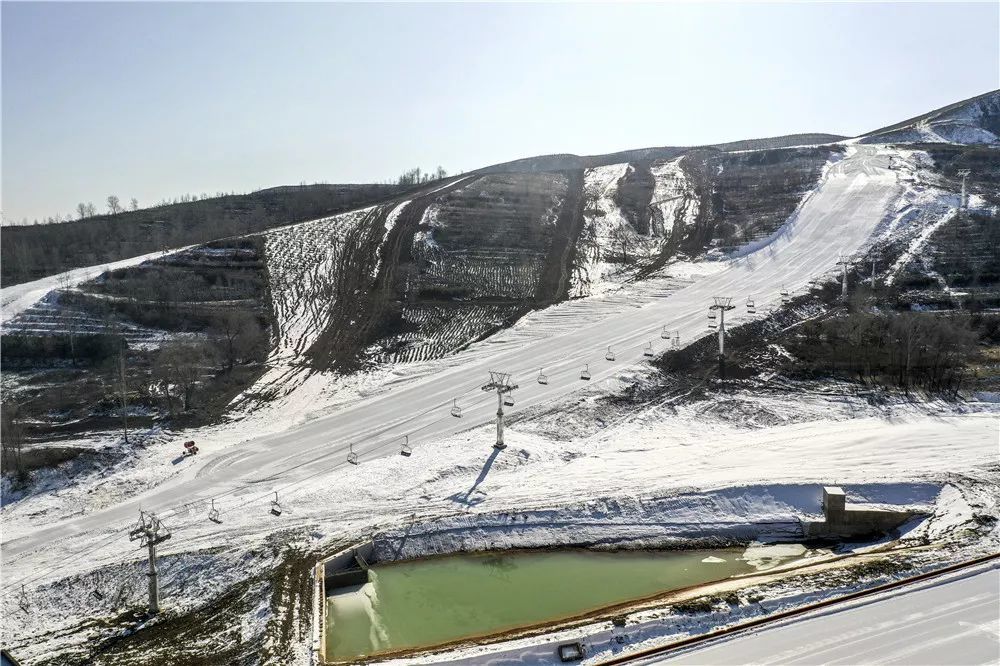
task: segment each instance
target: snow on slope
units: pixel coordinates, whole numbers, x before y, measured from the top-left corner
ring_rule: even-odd
[[[629,225],[613,198],[620,178],[624,177],[629,166],[627,162],[587,169],[584,176],[584,223],[573,274],[570,281],[569,298],[576,298],[604,293],[609,287],[608,283],[617,268],[607,261],[608,255],[620,249],[619,235],[625,233]]]
[[[654,177],[654,199],[680,195],[679,199],[661,205],[666,218],[662,228],[651,228],[648,235],[638,233],[616,202],[619,185],[635,169],[631,164],[623,163],[586,169],[584,176],[584,220],[569,289],[570,298],[601,295],[620,288],[631,274],[632,263],[637,259],[648,259],[660,251],[663,243],[669,236],[676,212],[680,211],[683,221],[692,220],[697,211],[697,205],[684,205],[691,193],[683,173],[677,166],[678,159],[651,170]],[[622,261],[627,255],[629,263]]]
[[[641,307],[618,303],[602,316],[580,318],[582,311],[560,310],[569,317],[561,323],[543,316],[534,320],[551,326],[543,335],[506,338],[510,344],[487,340],[452,358],[443,370],[412,378],[348,409],[323,414],[287,432],[277,432],[296,423],[290,414],[276,411],[266,431],[243,430],[244,445],[225,451],[238,438],[228,434],[216,443],[207,429],[205,455],[191,462],[169,484],[105,510],[64,517],[65,499],[53,492],[3,509],[5,582],[36,574],[31,586],[61,576],[52,566],[90,546],[103,545],[75,562],[77,571],[114,563],[134,552],[118,530],[133,518],[138,507],[162,511],[178,536],[165,552],[225,545],[242,549],[281,527],[321,524],[318,539],[347,536],[378,522],[393,523],[417,510],[433,515],[491,508],[503,510],[531,501],[552,504],[608,495],[642,493],[644,488],[677,489],[676,483],[690,484],[705,471],[689,466],[694,477],[670,476],[687,449],[699,459],[722,459],[715,448],[685,446],[676,424],[667,426],[662,440],[631,452],[631,444],[615,444],[615,452],[596,463],[585,458],[604,454],[537,437],[512,434],[512,449],[487,466],[489,428],[465,435],[455,433],[491,420],[496,401],[479,390],[487,369],[498,365],[521,379],[517,409],[545,404],[577,390],[579,365],[591,362],[595,386],[642,359],[641,349],[664,325],[681,330],[684,344],[704,334],[704,307],[716,293],[767,292],[760,302],[778,302],[777,283],[803,287],[813,271],[831,268],[841,252],[861,247],[877,225],[891,215],[905,188],[885,166],[887,153],[863,146],[830,169],[797,218],[769,246],[737,261],[719,263],[718,273],[661,296],[651,294]],[[922,444],[901,456],[898,424],[884,424],[858,451],[884,452],[877,465],[852,466],[842,482],[884,481],[868,473],[911,479],[976,465],[995,453],[995,419],[986,434],[954,429],[935,418],[917,435]],[[809,483],[843,472],[843,439],[829,447],[827,463],[818,463],[830,424],[822,423],[813,431],[799,431],[792,441],[779,442],[771,460],[787,476],[809,474]],[[768,440],[741,448],[738,432],[727,439],[738,462],[711,483],[741,485],[763,474],[762,468],[746,468],[745,451],[768,445]],[[280,487],[288,506],[279,523],[267,517],[268,495]],[[223,498],[224,527],[208,524],[203,515],[210,497]],[[165,467],[172,457],[167,449],[155,449],[142,462],[153,470]],[[39,529],[33,513],[51,509],[61,530]],[[355,442],[365,464],[348,468],[343,460],[347,442]],[[392,454],[405,432],[417,447],[411,459]],[[462,396],[465,413],[460,421],[447,415],[454,395]],[[602,362],[609,341],[620,352],[617,363]],[[532,380],[542,365],[551,377],[543,387]],[[567,463],[575,467],[571,487],[562,482]],[[547,474],[531,475],[538,464],[548,465]],[[927,441],[949,442],[950,447],[925,447]],[[771,469],[763,483],[775,483]]]
[[[670,236],[675,225],[679,224],[684,227],[689,227],[696,219],[699,207],[698,200],[680,165],[681,157],[670,161],[655,165],[651,169],[654,179],[653,201],[661,213],[663,224],[661,235],[666,238]]]
[[[357,397],[358,387],[366,383],[368,377],[359,377],[340,383],[341,376],[331,373],[313,373],[302,360],[305,353],[321,334],[329,319],[335,302],[336,280],[344,249],[345,237],[378,210],[376,205],[328,217],[264,231],[264,258],[267,268],[275,326],[272,351],[267,361],[268,370],[251,386],[230,403],[228,417],[235,420],[244,418],[262,404],[284,410],[291,409],[293,421],[303,416],[298,406],[314,402],[325,394],[327,403],[337,404]],[[273,424],[262,423],[263,432],[276,432]]]
[[[38,302],[54,289],[73,287],[92,279],[107,271],[130,267],[147,261],[165,256],[168,252],[158,251],[111,263],[75,269],[33,281],[3,288],[0,292],[0,322],[6,323]],[[177,253],[193,246],[172,250]]]
[[[264,253],[269,275],[269,282],[277,330],[273,358],[280,359],[300,357],[315,341],[322,331],[332,308],[335,289],[335,277],[344,240],[350,230],[361,223],[375,208],[368,207],[346,213],[286,227],[263,234],[265,241]]]
[[[165,558],[164,603],[172,608],[192,608],[241,577],[268,567],[267,538],[274,530],[303,530],[315,544],[339,541],[376,530],[390,541],[398,528],[409,533],[407,555],[491,544],[502,547],[578,542],[582,538],[597,538],[609,543],[662,544],[673,538],[704,535],[713,529],[742,529],[741,534],[760,533],[765,523],[772,534],[782,521],[793,534],[796,521],[818,513],[819,486],[833,479],[845,485],[852,498],[933,507],[943,481],[995,460],[997,413],[923,416],[915,410],[891,420],[868,418],[836,423],[824,420],[752,431],[718,426],[707,437],[700,419],[653,414],[641,429],[628,424],[590,437],[557,442],[511,429],[508,450],[496,457],[491,446],[493,431],[487,426],[415,450],[410,459],[395,455],[320,475],[282,493],[284,512],[280,518],[268,515],[266,502],[241,506],[246,496],[220,502],[222,525],[208,522],[201,504],[167,519],[174,538],[160,547]],[[26,656],[43,654],[76,639],[51,628],[72,627],[82,618],[114,613],[113,596],[121,593],[129,606],[142,603],[142,551],[123,538],[98,553],[75,558],[71,569],[61,567],[28,585],[32,608],[53,610],[53,615],[19,612],[16,595],[3,596],[4,640],[22,645]],[[5,557],[5,579],[9,581],[33,574],[42,561],[37,555]],[[37,503],[27,511],[4,515],[5,530],[15,535],[33,527],[29,513],[43,508]],[[74,553],[107,534],[69,534],[58,545]],[[940,495],[947,506],[961,505],[946,488]],[[52,582],[71,571],[76,581],[72,586]],[[958,511],[952,519],[968,526],[970,515]],[[93,589],[104,591],[106,599],[94,598]],[[59,507],[58,497],[46,501]]]
[[[734,262],[720,262],[722,270],[661,298],[653,297],[641,307],[628,309],[628,316],[612,316],[576,321],[562,332],[522,339],[520,344],[494,346],[489,339],[451,358],[446,369],[411,378],[402,384],[386,384],[383,392],[339,410],[323,411],[323,405],[315,405],[321,416],[282,433],[278,429],[301,423],[302,413],[274,412],[264,431],[244,431],[251,440],[230,453],[225,448],[238,440],[235,436],[209,437],[194,466],[206,469],[194,479],[188,473],[140,499],[147,508],[173,506],[180,498],[207,497],[223,492],[235,492],[266,469],[286,469],[290,461],[315,460],[329,466],[340,462],[350,441],[364,455],[385,455],[387,447],[409,432],[412,442],[436,441],[462,429],[492,420],[496,402],[478,389],[489,369],[501,366],[523,382],[517,399],[520,408],[538,405],[580,388],[579,369],[589,361],[595,385],[643,358],[642,350],[652,338],[661,350],[660,329],[679,329],[683,345],[706,334],[704,309],[715,294],[756,294],[759,307],[779,303],[778,286],[784,281],[790,289],[804,287],[814,271],[832,269],[840,253],[862,245],[903,190],[893,173],[884,168],[885,157],[866,146],[831,169],[793,224],[767,248]],[[136,499],[98,513],[69,520],[83,531],[116,523],[134,514]],[[297,467],[268,481],[267,486],[282,486],[323,467]],[[52,535],[38,529],[12,548],[19,550],[48,543]],[[461,421],[447,415],[454,397],[460,398],[464,411]],[[619,356],[614,364],[603,360],[608,344],[613,345]],[[544,387],[532,381],[543,366],[550,380]],[[745,321],[753,316],[734,310],[733,322]]]
[[[981,144],[994,145],[1000,143],[1000,137],[989,128],[996,128],[1000,112],[1000,90],[934,111],[907,123],[903,123],[856,139],[859,143],[918,143],[923,142],[938,143]]]

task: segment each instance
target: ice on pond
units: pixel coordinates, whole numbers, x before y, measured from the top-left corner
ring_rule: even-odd
[[[772,568],[791,559],[802,557],[806,554],[806,547],[801,544],[763,544],[755,542],[749,545],[742,555],[742,559],[750,566],[758,570],[763,570]]]

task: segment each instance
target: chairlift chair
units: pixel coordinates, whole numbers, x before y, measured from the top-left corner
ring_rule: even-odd
[[[457,405],[457,398],[454,398],[453,405],[450,412],[453,417],[461,418],[462,414],[462,408]]]
[[[539,384],[546,385],[548,384],[548,377],[543,372],[543,368],[540,368],[539,373],[537,380]]]
[[[654,354],[651,340],[644,349],[642,354],[646,357],[652,357]]]
[[[404,438],[404,442],[401,448],[400,454],[403,456],[408,457],[412,454],[412,450],[408,442],[408,434]]]
[[[751,298],[747,298],[746,304],[747,310],[749,314],[756,314],[755,301]]]
[[[275,498],[271,502],[270,513],[276,516],[280,516],[282,512],[282,508],[279,502],[278,497],[278,492],[276,491],[274,492]]]
[[[668,339],[671,337],[669,332],[667,331],[666,326],[667,325],[664,325],[661,332],[661,336],[659,336],[663,339]]]
[[[505,393],[503,399],[503,405],[509,407],[514,406],[514,399],[509,393]]]
[[[591,374],[589,370],[589,364],[585,364],[584,368],[580,375],[581,380],[589,381],[591,378]]]
[[[672,346],[672,349],[676,350],[680,348],[680,336],[678,330],[673,337],[671,342]]]
[[[610,361],[614,361],[615,359],[615,355],[610,345],[609,344],[607,352],[605,356],[606,360]]]
[[[214,506],[214,498],[211,501],[211,506],[208,515],[208,519],[212,522],[217,523],[221,523],[221,520],[219,518],[219,513],[218,509]]]
[[[354,465],[358,465],[359,463],[358,454],[353,451],[353,443],[349,443],[349,452],[347,458],[348,463]]]

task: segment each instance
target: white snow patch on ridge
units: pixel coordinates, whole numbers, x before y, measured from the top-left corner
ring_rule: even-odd
[[[626,175],[629,166],[626,162],[587,169],[584,175],[584,224],[569,290],[570,298],[598,295],[607,291],[612,285],[608,284],[612,274],[617,270],[615,265],[607,261],[608,255],[615,251],[615,245],[619,243],[620,234],[627,233],[631,228],[614,199],[619,180]]]
[[[659,232],[662,237],[670,237],[675,224],[680,223],[683,228],[690,227],[696,219],[699,209],[698,200],[680,165],[682,157],[660,164],[654,165],[651,169],[654,180],[653,202],[658,208],[662,217],[662,228]],[[723,166],[719,164],[718,173],[722,173]]]

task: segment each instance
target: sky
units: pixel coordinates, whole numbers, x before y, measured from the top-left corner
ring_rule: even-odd
[[[376,182],[392,180],[412,166],[459,171],[545,153],[595,154],[645,146],[701,144],[810,131],[855,135],[1000,87],[1000,3],[565,4],[111,3],[1,3],[2,38],[1,208],[7,223],[72,213],[78,202],[93,202],[103,212],[108,194],[147,205],[189,193],[250,190],[300,182]]]

